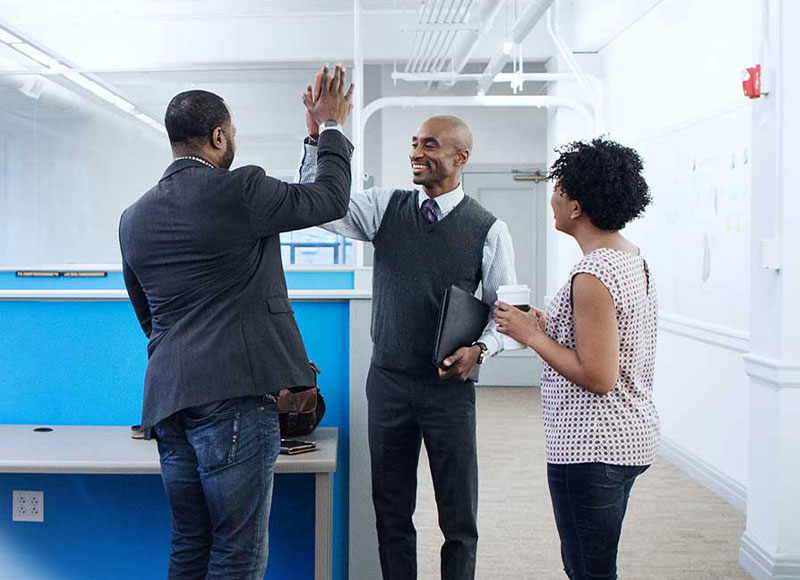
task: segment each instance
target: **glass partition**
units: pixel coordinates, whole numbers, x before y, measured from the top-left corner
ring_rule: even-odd
[[[221,66],[214,70],[190,70],[111,72],[49,69],[26,72],[8,67],[0,53],[0,267],[75,264],[119,264],[117,228],[121,211],[156,183],[172,157],[162,122],[169,99],[183,90],[199,87],[221,95],[231,107],[237,129],[237,154],[232,168],[249,164],[261,165],[270,176],[295,182],[306,130],[300,94],[317,71],[317,63],[261,66]],[[353,243],[317,227],[281,235],[284,264],[313,265],[354,264]]]

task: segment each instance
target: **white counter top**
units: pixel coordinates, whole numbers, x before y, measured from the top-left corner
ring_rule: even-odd
[[[160,474],[159,458],[155,440],[139,440],[130,438],[130,428],[117,426],[0,425],[0,473],[98,474]],[[317,451],[291,456],[280,455],[276,465],[276,473],[334,473],[338,464],[336,460],[338,437],[337,428],[319,428],[312,434],[301,439],[317,441]],[[53,432],[34,432],[35,427],[51,427]]]

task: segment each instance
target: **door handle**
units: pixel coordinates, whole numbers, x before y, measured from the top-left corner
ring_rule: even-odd
[[[545,181],[548,179],[547,175],[543,174],[540,170],[536,170],[532,172],[524,172],[516,170],[512,171],[514,180],[524,182],[540,182]]]

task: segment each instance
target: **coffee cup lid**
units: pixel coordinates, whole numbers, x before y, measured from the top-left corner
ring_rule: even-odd
[[[529,286],[522,284],[524,285],[503,285],[498,287],[498,292],[507,292],[509,293],[530,291]]]

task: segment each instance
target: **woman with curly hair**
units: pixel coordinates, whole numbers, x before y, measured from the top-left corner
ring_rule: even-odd
[[[633,481],[654,461],[658,446],[659,420],[652,398],[657,319],[656,292],[647,266],[638,249],[618,231],[642,213],[651,200],[642,172],[642,160],[634,150],[602,138],[588,142],[575,142],[562,149],[551,169],[550,178],[556,181],[551,201],[557,229],[573,237],[584,254],[545,313],[534,309],[528,313],[499,301],[495,312],[499,331],[533,348],[545,362],[540,384],[544,411],[548,480],[566,575],[572,580],[617,579],[617,547]]]

